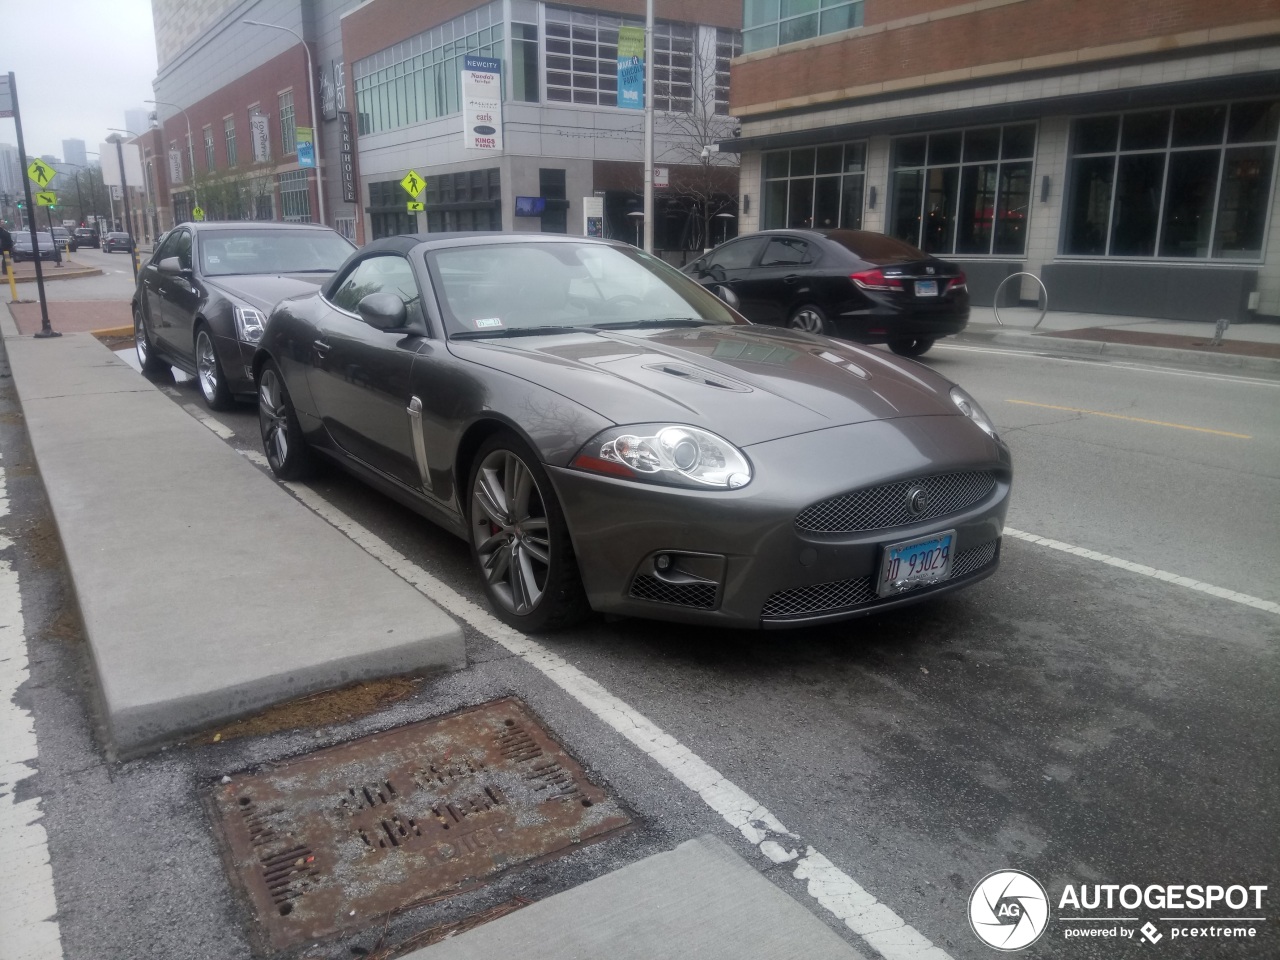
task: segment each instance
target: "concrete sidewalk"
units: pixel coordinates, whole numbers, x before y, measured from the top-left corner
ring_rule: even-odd
[[[74,333],[46,341],[19,335],[8,310],[0,311],[0,326],[30,439],[59,533],[96,670],[108,751],[121,758],[294,698],[375,677],[461,668],[466,662],[461,629],[436,606],[304,506],[137,374],[90,334]]]

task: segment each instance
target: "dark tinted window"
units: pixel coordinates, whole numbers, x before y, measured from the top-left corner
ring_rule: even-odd
[[[406,259],[397,255],[384,255],[369,258],[360,262],[339,285],[332,297],[332,302],[340,308],[355,313],[360,301],[369,294],[385,292],[397,295],[406,305],[408,318],[411,322],[421,318],[420,298],[410,265]]]
[[[913,260],[925,259],[927,255],[916,247],[886,235],[867,231],[833,231],[827,234],[828,238],[846,248],[862,259],[874,263],[883,264]]]
[[[810,246],[807,242],[798,238],[786,237],[774,237],[769,240],[768,246],[760,262],[760,267],[773,266],[796,265],[811,263]]]
[[[750,266],[764,242],[764,238],[747,238],[726,244],[709,256],[707,260],[707,268],[718,267],[727,270],[742,269]]]

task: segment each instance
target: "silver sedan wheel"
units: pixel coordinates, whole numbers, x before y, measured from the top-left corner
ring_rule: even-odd
[[[136,351],[141,367],[145,370],[149,364],[149,355],[150,351],[141,315],[135,312],[134,318],[135,340],[135,345]]]
[[[824,318],[814,308],[806,307],[798,311],[792,318],[790,322],[791,327],[808,333],[821,334],[825,331]]]
[[[262,371],[259,383],[259,401],[260,423],[264,449],[273,470],[280,471],[287,462],[290,450],[288,432],[287,413],[284,403],[281,383],[274,369],[268,367]]]
[[[510,450],[499,449],[491,452],[480,465],[472,484],[472,535],[481,569],[495,599],[511,613],[522,616],[530,614],[544,597],[552,561],[550,532],[542,494],[530,469],[518,455]]]
[[[197,377],[202,392],[206,400],[213,404],[219,396],[219,370],[218,363],[211,338],[206,329],[201,329],[197,335],[196,342],[196,355]]]

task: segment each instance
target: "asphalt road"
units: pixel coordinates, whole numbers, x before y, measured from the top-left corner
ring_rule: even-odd
[[[1277,615],[1135,571],[1136,563],[1276,602],[1280,489],[1276,381],[1119,363],[1069,361],[946,343],[926,359],[982,401],[1013,448],[1016,474],[1010,529],[1097,552],[1086,557],[1007,535],[1001,572],[973,589],[907,610],[840,626],[785,633],[713,633],[639,621],[596,621],[543,643],[762,802],[791,833],[787,845],[815,848],[954,958],[990,959],[967,925],[967,903],[975,882],[998,868],[1024,869],[1052,891],[1069,884],[1265,884],[1271,887],[1257,938],[1243,941],[1174,941],[1169,910],[1110,911],[1157,921],[1163,942],[1066,939],[1068,912],[1057,911],[1046,936],[1024,957],[1268,957],[1280,954],[1273,896],[1280,854],[1280,720]],[[579,759],[635,813],[637,830],[563,860],[516,873],[491,888],[409,912],[387,927],[389,941],[517,894],[540,897],[702,832],[718,833],[751,857],[738,832],[569,695],[473,625],[468,627],[469,669],[426,685],[414,699],[352,721],[212,745],[182,747],[113,768],[103,764],[93,738],[91,680],[75,624],[58,615],[68,588],[47,534],[39,490],[6,386],[0,388],[0,429],[33,663],[27,698],[35,709],[42,768],[30,790],[44,798],[67,957],[241,957],[248,952],[244,915],[222,872],[200,795],[220,775],[507,693],[523,696]],[[347,518],[453,591],[483,605],[462,544],[334,470],[308,486],[308,503]],[[189,381],[161,387],[241,450],[259,450],[254,410],[209,415]],[[305,957],[347,957],[376,945],[380,930],[305,950]],[[827,921],[785,864],[773,867],[756,856],[753,862]]]

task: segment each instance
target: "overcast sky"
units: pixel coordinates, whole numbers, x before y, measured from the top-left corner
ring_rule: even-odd
[[[89,151],[95,151],[113,127],[125,127],[125,109],[154,109],[143,101],[154,96],[151,84],[157,68],[150,0],[0,0],[0,73],[14,73],[18,91],[26,152],[34,157],[49,154],[63,159],[63,139],[83,139]],[[0,119],[0,142],[17,146],[16,127],[10,118]]]

